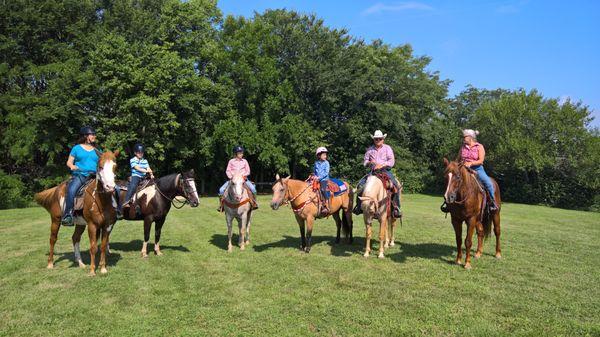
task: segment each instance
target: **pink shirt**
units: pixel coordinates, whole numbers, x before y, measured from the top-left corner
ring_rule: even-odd
[[[232,158],[228,163],[226,171],[226,175],[231,180],[236,173],[240,173],[245,177],[249,176],[250,174],[250,170],[249,165],[246,159],[244,159]]]
[[[474,145],[470,147],[466,144],[463,144],[462,148],[461,149],[461,159],[465,161],[466,162],[471,162],[478,161],[479,159],[479,146],[483,147],[484,146],[479,143],[475,143]]]
[[[393,151],[391,147],[388,144],[384,144],[378,149],[373,145],[368,148],[365,154],[364,159],[363,165],[367,166],[370,161],[374,162],[377,165],[381,165],[386,166],[393,167],[395,163],[395,159]]]

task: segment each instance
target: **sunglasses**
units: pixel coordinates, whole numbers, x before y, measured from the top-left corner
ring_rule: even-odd
[[[381,141],[384,139],[382,138],[374,138],[374,141]]]

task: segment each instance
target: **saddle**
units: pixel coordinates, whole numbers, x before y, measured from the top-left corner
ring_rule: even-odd
[[[397,193],[397,189],[388,175],[380,171],[376,172],[372,174],[374,175],[382,181],[384,188],[388,191],[392,193]]]
[[[142,180],[138,185],[136,189],[136,194],[148,186],[152,183],[154,183],[153,179],[152,179],[148,177]],[[120,181],[119,180],[118,185],[120,190],[123,191],[128,191],[128,182]],[[130,181],[130,178],[128,178],[128,181]]]
[[[83,213],[84,200],[84,196],[85,190],[95,179],[89,179],[80,187],[75,196],[73,210],[74,214],[78,215],[82,213]]]

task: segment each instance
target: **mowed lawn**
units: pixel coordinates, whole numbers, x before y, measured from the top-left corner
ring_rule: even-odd
[[[421,195],[407,195],[404,200],[405,223],[398,231],[397,245],[388,250],[384,260],[363,257],[364,229],[362,218],[355,218],[355,244],[334,245],[335,227],[333,219],[319,220],[314,229],[314,246],[310,254],[299,252],[299,230],[288,206],[275,212],[268,207],[269,197],[262,197],[252,225],[251,245],[244,251],[226,252],[226,228],[224,216],[215,212],[216,198],[203,199],[200,207],[172,210],[163,229],[161,244],[165,256],[140,257],[143,230],[140,222],[118,222],[112,234],[108,274],[90,277],[72,262],[71,228],[62,228],[57,245],[54,270],[46,270],[49,232],[48,214],[41,208],[0,211],[0,335],[31,336],[89,335],[110,336],[163,335],[247,336],[258,335],[281,336],[325,336],[474,335],[485,336],[508,335],[549,336],[600,335],[600,214],[505,203],[503,208],[502,261],[493,257],[493,239],[486,242],[484,257],[473,262],[473,269],[468,271],[452,263],[455,255],[454,236],[450,222],[438,209],[441,198]],[[82,240],[82,248],[88,250],[87,231]],[[89,265],[89,254],[84,252],[84,262]]]

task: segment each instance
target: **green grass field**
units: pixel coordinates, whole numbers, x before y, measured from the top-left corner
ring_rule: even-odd
[[[314,231],[314,245],[310,255],[299,252],[299,231],[289,207],[274,211],[268,209],[268,197],[261,198],[262,207],[254,216],[250,248],[226,253],[226,229],[224,216],[215,211],[215,198],[204,198],[200,207],[172,211],[164,227],[161,245],[165,255],[142,259],[139,254],[143,232],[141,222],[118,222],[112,233],[108,275],[89,276],[72,262],[71,228],[62,228],[57,246],[55,270],[46,270],[49,231],[48,214],[41,208],[0,211],[0,335],[29,336],[86,335],[113,336],[164,335],[247,336],[255,335],[290,336],[318,335],[323,336],[477,335],[482,336],[510,335],[547,336],[600,335],[600,214],[505,203],[503,210],[503,260],[493,258],[493,239],[486,242],[484,257],[474,261],[472,270],[468,271],[452,263],[455,254],[454,236],[450,222],[438,209],[440,198],[420,195],[406,195],[404,204],[405,222],[397,237],[399,244],[387,251],[386,259],[363,258],[364,226],[362,218],[355,218],[355,244],[333,244],[335,229],[333,219],[317,221]],[[87,232],[81,242],[83,250],[89,247]],[[89,254],[84,252],[84,263],[89,264]]]

